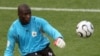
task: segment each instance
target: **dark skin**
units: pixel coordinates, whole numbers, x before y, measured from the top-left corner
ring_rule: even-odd
[[[28,5],[24,4],[20,5],[19,4],[18,10],[18,14],[20,22],[22,25],[26,25],[29,24],[31,17],[31,10]]]

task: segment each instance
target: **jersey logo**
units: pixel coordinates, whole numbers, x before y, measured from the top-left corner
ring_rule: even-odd
[[[33,31],[32,32],[32,36],[35,37],[37,36],[37,32]]]

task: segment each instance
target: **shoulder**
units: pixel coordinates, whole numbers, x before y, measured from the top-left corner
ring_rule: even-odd
[[[44,23],[48,23],[46,19],[42,18],[43,17],[32,16],[32,20],[34,20],[36,22]]]
[[[11,36],[15,36],[16,32],[16,28],[17,26],[18,20],[15,20],[10,26],[8,30],[8,35]]]
[[[19,21],[18,23],[18,19],[13,22],[12,23],[9,30],[13,30],[17,27],[15,26],[18,26]]]

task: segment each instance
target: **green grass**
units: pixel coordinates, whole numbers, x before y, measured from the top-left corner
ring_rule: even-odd
[[[62,35],[63,35],[66,42],[66,47],[63,49],[61,49],[53,45],[53,40],[54,39],[50,38],[51,42],[51,46],[56,55],[57,56],[100,56],[100,13],[96,13],[80,12],[63,12],[47,11],[32,11],[32,15],[33,15],[45,18],[46,20],[62,33]],[[55,7],[62,8],[60,7],[69,8],[100,8],[99,5],[100,5],[99,3],[100,1],[98,0],[83,0],[85,1],[80,0],[74,1],[76,0],[68,0],[70,1],[66,0],[37,0],[23,1],[25,2],[21,1],[7,0],[3,0],[1,1],[0,2],[0,6],[18,6],[18,4],[22,3],[26,3],[33,7]],[[9,10],[0,10],[0,56],[3,56],[5,48],[6,48],[6,43],[7,37],[6,39],[7,34],[6,36],[9,27],[12,22],[17,18],[17,11],[11,10],[13,11]],[[89,38],[80,38],[76,33],[76,31],[75,33],[77,23],[81,21],[82,20],[88,20],[92,22],[94,26],[94,31],[93,35]],[[20,56],[18,50],[18,46],[16,45],[14,53],[14,56]]]
[[[52,7],[56,8],[54,7],[61,8],[94,8],[95,10],[95,8],[99,9],[100,8],[99,4],[100,5],[99,1],[100,3],[100,0],[94,0],[96,1],[92,0],[82,0],[84,1],[80,0],[16,0],[18,1],[12,0],[7,1],[9,0],[1,0],[0,2],[0,6],[17,6],[22,3],[26,3],[30,5],[30,6],[39,7]]]

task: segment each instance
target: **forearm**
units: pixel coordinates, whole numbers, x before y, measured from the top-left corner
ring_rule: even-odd
[[[4,56],[13,56],[13,53],[15,45],[15,41],[14,40],[10,40],[10,38],[7,42],[6,51],[5,49]]]
[[[13,56],[13,53],[10,51],[6,49],[4,55],[5,56]]]

